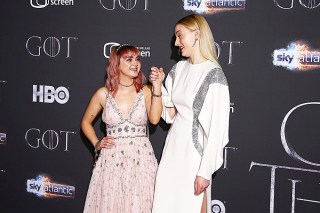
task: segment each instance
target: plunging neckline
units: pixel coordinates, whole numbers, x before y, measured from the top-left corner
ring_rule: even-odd
[[[124,120],[129,120],[131,119],[131,115],[134,109],[138,102],[139,98],[140,97],[142,92],[144,91],[140,90],[141,91],[137,93],[132,104],[131,103],[131,107],[130,107],[127,115],[124,114],[118,106],[117,102],[116,101],[110,93],[109,94],[111,101],[112,101],[115,109]]]

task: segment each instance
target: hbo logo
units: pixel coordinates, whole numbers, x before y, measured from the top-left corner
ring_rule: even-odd
[[[69,99],[69,92],[67,88],[61,86],[56,89],[52,86],[38,85],[33,85],[33,102],[37,102],[52,103],[55,101],[59,103],[60,104],[65,104]]]

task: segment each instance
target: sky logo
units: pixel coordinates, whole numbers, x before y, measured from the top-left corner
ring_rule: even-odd
[[[54,197],[63,197],[74,198],[75,196],[75,187],[52,182],[49,177],[43,175],[39,175],[34,179],[28,179],[27,182],[27,192],[32,193],[38,196],[39,197],[47,198]]]
[[[187,0],[187,6],[192,7],[200,8],[199,7],[201,3],[201,0]]]
[[[318,50],[312,50],[309,45],[302,41],[296,41],[298,42],[293,42],[288,45],[287,48],[285,48],[274,50],[273,55],[273,64],[276,66],[281,66],[287,69],[294,71],[296,71],[311,70],[320,68],[320,51]]]
[[[190,10],[199,13],[211,14],[225,11],[236,10],[245,10],[246,0],[184,0],[184,9],[186,10]]]

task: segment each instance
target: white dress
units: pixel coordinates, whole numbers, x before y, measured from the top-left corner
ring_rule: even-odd
[[[198,64],[191,64],[186,61],[179,61],[172,69],[169,73],[165,82],[166,88],[162,87],[163,99],[163,103],[165,107],[170,107],[174,106],[177,110],[175,117],[171,120],[164,107],[162,118],[168,123],[172,124],[167,136],[160,163],[157,172],[153,208],[152,213],[200,213],[203,197],[203,193],[198,196],[194,195],[194,181],[197,175],[211,181],[213,173],[219,169],[223,162],[223,148],[228,142],[228,136],[230,104],[229,91],[227,81],[223,72],[219,66],[213,62],[208,61]],[[206,189],[207,197],[207,212],[211,213],[211,185]]]

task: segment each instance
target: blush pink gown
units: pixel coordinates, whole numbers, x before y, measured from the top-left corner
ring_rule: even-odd
[[[105,107],[102,116],[103,121],[106,123],[106,134],[115,138],[115,146],[110,149],[102,149],[93,171],[86,199],[84,210],[85,213],[151,213],[154,189],[154,184],[157,167],[157,163],[152,146],[149,140],[147,130],[148,120],[145,103],[144,94],[142,89],[137,95],[135,100],[131,108],[129,115],[124,115],[120,110],[111,95],[107,95]]]

